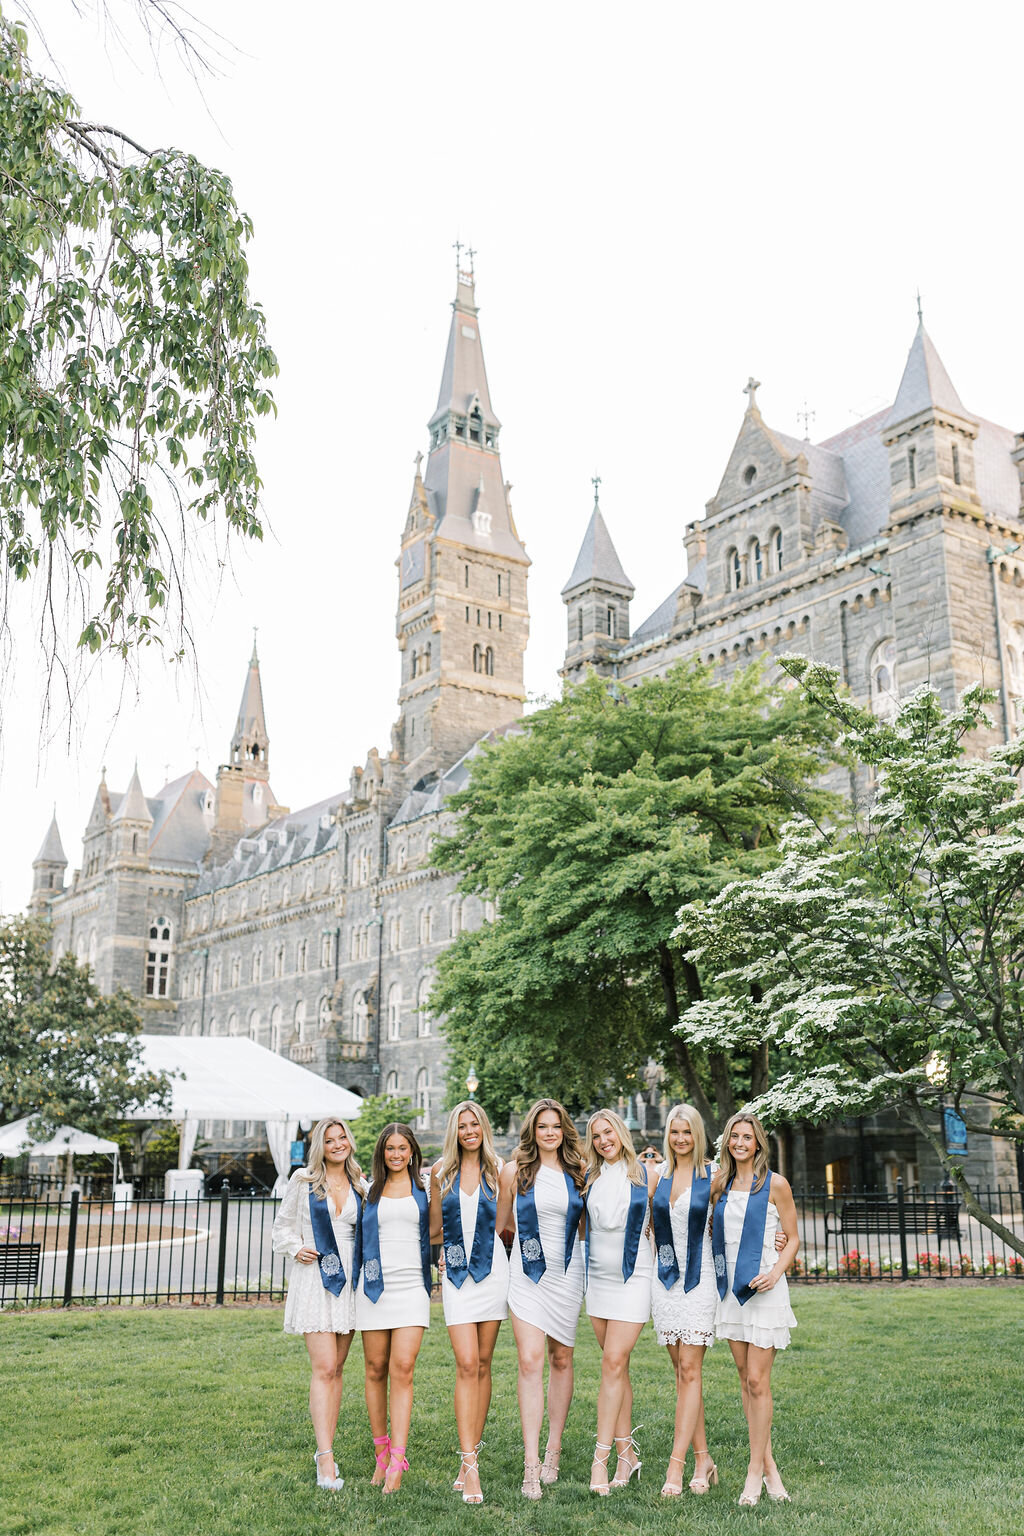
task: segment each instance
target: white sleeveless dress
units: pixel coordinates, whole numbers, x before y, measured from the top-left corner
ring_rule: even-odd
[[[562,1172],[538,1166],[534,1188],[539,1234],[547,1268],[538,1283],[530,1280],[523,1270],[518,1229],[513,1244],[509,1267],[508,1309],[519,1319],[541,1329],[544,1333],[570,1348],[574,1346],[584,1288],[583,1243],[575,1239],[568,1271],[564,1267],[565,1226],[568,1209],[568,1193]],[[516,1202],[514,1198],[513,1211],[516,1216]]]
[[[787,1278],[784,1274],[770,1291],[754,1293],[742,1307],[731,1289],[749,1192],[731,1190],[725,1207],[724,1226],[728,1287],[725,1298],[720,1302],[716,1333],[718,1337],[749,1343],[761,1348],[785,1349],[790,1344],[790,1329],[798,1325],[790,1304]],[[774,1243],[781,1224],[777,1208],[770,1200],[767,1209],[760,1267],[761,1273],[772,1269],[779,1258]]]
[[[337,1297],[323,1285],[319,1265],[292,1263],[289,1276],[284,1319],[284,1332],[291,1334],[326,1332],[349,1333],[355,1329],[355,1301],[352,1283],[354,1237],[357,1212],[356,1196],[351,1189],[340,1213],[334,1211],[333,1202],[328,1198],[333,1230],[346,1280],[343,1290]],[[291,1178],[274,1221],[272,1237],[273,1251],[293,1259],[301,1247],[316,1247],[309,1207],[310,1180],[298,1171]]]
[[[624,1158],[604,1165],[589,1189],[587,1199],[587,1226],[589,1234],[589,1263],[585,1295],[588,1316],[594,1318],[646,1324],[650,1316],[653,1252],[646,1232],[647,1218],[641,1232],[633,1275],[625,1282],[622,1273],[623,1250],[631,1187]]]
[[[442,1275],[442,1298],[446,1325],[506,1320],[508,1313],[509,1261],[503,1242],[495,1229],[490,1273],[478,1283],[467,1273],[460,1288],[451,1283],[446,1266]],[[480,1187],[470,1196],[460,1189],[460,1201],[463,1241],[468,1263],[472,1250],[479,1207]]]
[[[393,1329],[403,1327],[430,1327],[430,1299],[424,1285],[421,1265],[419,1208],[412,1194],[396,1199],[382,1197],[377,1204],[381,1267],[384,1290],[375,1303],[365,1293],[365,1258],[355,1297],[356,1326],[360,1331]]]
[[[654,1266],[651,1285],[652,1320],[659,1345],[681,1344],[711,1347],[714,1341],[718,1298],[710,1233],[706,1221],[703,1234],[699,1284],[687,1294],[684,1289],[685,1272],[688,1252],[688,1227],[692,1185],[682,1190],[670,1212],[673,1241],[679,1269],[679,1277],[674,1286],[668,1289],[663,1285]]]

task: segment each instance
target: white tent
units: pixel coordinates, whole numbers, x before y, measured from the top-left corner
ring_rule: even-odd
[[[359,1116],[361,1097],[245,1038],[220,1036],[142,1035],[138,1038],[142,1048],[142,1065],[146,1071],[169,1073],[171,1080],[170,1107],[145,1105],[124,1117],[137,1120],[165,1118],[183,1122],[180,1144],[179,1167],[188,1169],[202,1119],[233,1119],[265,1122],[269,1147],[279,1176],[287,1176],[290,1163],[290,1144],[296,1136],[300,1121],[311,1122],[332,1114],[347,1120]]]
[[[119,1148],[117,1143],[70,1126],[64,1126],[52,1137],[39,1141],[29,1134],[28,1128],[34,1116],[30,1115],[0,1128],[0,1155],[11,1157],[26,1155],[37,1157],[60,1158],[69,1154],[110,1156],[114,1159],[113,1176],[117,1181]]]

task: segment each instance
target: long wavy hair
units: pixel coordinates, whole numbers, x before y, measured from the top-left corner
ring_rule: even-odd
[[[438,1173],[438,1182],[442,1197],[451,1189],[460,1170],[463,1150],[458,1138],[459,1122],[463,1114],[469,1112],[476,1118],[481,1132],[480,1160],[481,1176],[493,1194],[497,1196],[499,1175],[498,1160],[491,1124],[486,1113],[478,1102],[469,1100],[461,1102],[454,1107],[448,1118]]]
[[[736,1125],[742,1123],[749,1124],[753,1130],[757,1149],[754,1158],[752,1192],[761,1187],[769,1171],[769,1144],[762,1124],[756,1115],[749,1111],[741,1110],[729,1118],[722,1132],[719,1148],[719,1168],[712,1179],[711,1194],[711,1204],[716,1203],[736,1173],[737,1167],[728,1145],[731,1132]]]
[[[536,1139],[536,1121],[543,1111],[554,1111],[559,1115],[564,1139],[558,1150],[558,1158],[564,1170],[573,1180],[578,1190],[582,1190],[585,1182],[582,1161],[582,1148],[576,1127],[562,1104],[552,1098],[541,1098],[533,1104],[524,1118],[520,1134],[520,1142],[516,1154],[518,1191],[524,1193],[533,1188],[540,1163],[540,1154]]]
[[[613,1128],[620,1141],[621,1153],[630,1183],[638,1185],[647,1185],[647,1177],[639,1162],[630,1132],[621,1116],[615,1110],[601,1109],[590,1116],[587,1123],[583,1152],[586,1182],[588,1187],[598,1176],[605,1161],[595,1147],[593,1129],[596,1122],[603,1119]]]
[[[422,1187],[421,1171],[422,1155],[420,1147],[412,1128],[407,1123],[391,1122],[382,1129],[375,1145],[372,1160],[371,1185],[367,1195],[368,1203],[378,1203],[385,1185],[388,1172],[384,1156],[384,1150],[389,1136],[400,1135],[409,1143],[411,1155],[408,1170],[414,1187]]]
[[[320,1199],[325,1199],[327,1195],[325,1140],[327,1132],[334,1126],[340,1126],[347,1136],[350,1146],[350,1152],[344,1163],[344,1171],[354,1191],[358,1194],[362,1179],[362,1171],[356,1157],[354,1137],[348,1123],[337,1117],[327,1117],[316,1123],[311,1134],[306,1168],[300,1171],[300,1177],[309,1181],[313,1192]]]
[[[701,1115],[693,1106],[687,1103],[680,1103],[672,1107],[666,1119],[663,1152],[670,1173],[675,1169],[675,1158],[670,1142],[670,1131],[674,1121],[678,1120],[687,1122],[693,1138],[693,1165],[695,1170],[704,1168],[708,1160],[708,1138],[705,1124]]]

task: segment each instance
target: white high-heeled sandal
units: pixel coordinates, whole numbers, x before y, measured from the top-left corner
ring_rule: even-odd
[[[484,1501],[482,1491],[475,1494],[465,1492],[465,1475],[467,1471],[472,1470],[478,1471],[478,1453],[474,1451],[460,1451],[461,1461],[460,1474],[463,1484],[462,1499],[464,1503],[472,1505],[481,1505]]]
[[[628,1436],[615,1436],[617,1460],[616,1474],[609,1486],[614,1489],[619,1489],[627,1486],[635,1473],[639,1486],[642,1462],[639,1458],[639,1448],[634,1437],[642,1425],[631,1430]],[[625,1478],[620,1477],[618,1471],[618,1464],[623,1461],[627,1462],[628,1470]],[[627,1454],[631,1450],[638,1458],[636,1462],[629,1462]],[[626,1450],[619,1450],[618,1445],[624,1441],[626,1445]]]
[[[317,1473],[316,1481],[318,1488],[334,1491],[339,1491],[344,1485],[344,1479],[340,1477],[338,1468],[331,1450],[317,1451],[314,1456]],[[323,1457],[329,1457],[333,1468],[334,1476],[323,1475],[319,1468],[319,1460]]]
[[[595,1441],[595,1451],[592,1463],[604,1468],[607,1475],[608,1456],[612,1449],[613,1445],[606,1445],[599,1441]],[[596,1485],[591,1476],[590,1491],[600,1496],[607,1496],[610,1492],[610,1483],[604,1486]],[[603,1458],[597,1453],[602,1451],[605,1453]]]

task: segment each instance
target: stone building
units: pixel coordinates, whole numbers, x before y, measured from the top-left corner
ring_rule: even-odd
[[[466,758],[479,740],[506,728],[523,713],[529,561],[515,525],[499,455],[500,424],[490,401],[471,272],[460,271],[437,405],[429,420],[429,456],[418,458],[398,559],[399,712],[388,751],[373,750],[344,784],[314,805],[292,812],[278,802],[270,784],[270,740],[257,655],[253,649],[228,758],[212,783],[196,769],[146,798],[136,771],[124,795],[100,785],[83,841],[82,866],[64,886],[65,858],[55,820],[34,863],[32,909],[52,916],[55,949],[92,962],[101,987],[125,986],[139,997],[146,1031],[245,1035],[363,1094],[387,1090],[413,1099],[422,1131],[438,1132],[444,1100],[443,1042],[426,1007],[437,953],[459,931],[493,916],[476,897],[464,898],[427,861],[448,797],[467,778]],[[260,1127],[220,1122],[203,1126],[203,1138],[213,1149],[251,1149]]]
[[[362,1093],[389,1090],[412,1098],[428,1141],[439,1134],[445,1093],[443,1041],[426,1004],[438,953],[459,932],[494,916],[429,865],[429,850],[478,741],[505,729],[523,713],[528,560],[512,515],[483,359],[472,273],[460,272],[426,463],[419,456],[398,556],[399,713],[389,742],[318,803],[292,813],[278,802],[270,784],[270,737],[254,649],[227,758],[212,783],[196,768],[147,798],[135,773],[123,795],[99,786],[72,882],[55,820],[33,865],[32,909],[52,914],[55,947],[91,961],[103,988],[124,985],[139,996],[146,1030],[244,1034]],[[965,409],[922,325],[917,330],[893,406],[817,445],[768,427],[749,381],[747,409],[717,493],[685,531],[686,567],[662,604],[635,629],[629,613],[633,594],[597,501],[564,594],[568,628],[563,677],[576,680],[589,668],[625,684],[697,655],[730,670],[756,655],[798,650],[836,667],[855,695],[888,712],[901,692],[930,679],[947,704],[979,677],[1000,690],[999,736],[1016,729],[1024,697],[1024,440]],[[793,1151],[798,1182],[893,1177],[931,1181],[936,1172],[910,1132],[883,1118],[806,1134]],[[216,1124],[202,1129],[212,1147],[253,1147],[258,1126]],[[1011,1176],[976,1152],[972,1178]]]
[[[894,710],[898,696],[928,681],[951,708],[967,686],[980,681],[1000,693],[994,740],[1010,740],[1024,719],[1024,436],[982,419],[964,407],[922,322],[913,340],[893,405],[818,445],[794,438],[767,425],[757,404],[757,381],[747,382],[747,409],[717,492],[684,533],[687,569],[657,609],[633,630],[630,625],[631,584],[622,567],[597,500],[572,574],[562,593],[567,611],[567,644],[561,675],[576,681],[590,668],[625,685],[697,656],[729,672],[756,656],[798,651],[836,669],[855,696],[880,714]],[[836,1177],[934,1179],[938,1172],[930,1153],[909,1131],[886,1118],[809,1134],[800,1141],[794,1174],[800,1182],[818,1182],[829,1167]],[[980,1148],[975,1137],[969,1167],[975,1179],[1017,1181],[1006,1143]],[[868,787],[855,779],[849,789],[860,796]]]

